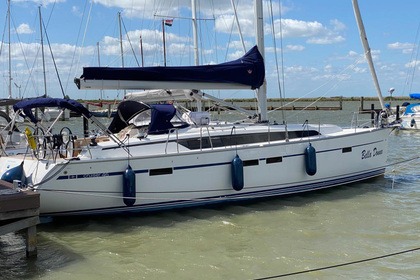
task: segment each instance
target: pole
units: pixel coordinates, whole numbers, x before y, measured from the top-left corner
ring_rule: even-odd
[[[357,0],[353,0],[353,7],[356,20],[359,30],[360,36],[365,52],[365,56],[367,60],[377,93],[381,106],[382,110],[386,110],[383,97],[381,91],[376,73],[373,62],[372,58],[371,51],[367,38],[367,37],[359,8]]]
[[[119,25],[120,41],[121,58],[122,62],[122,66],[124,69],[124,63],[123,48],[122,35],[121,18],[121,12],[118,12]]]
[[[12,84],[11,66],[11,30],[10,23],[11,19],[10,14],[10,0],[8,0],[8,10],[7,14],[8,22],[8,36],[9,40],[8,49],[8,60],[9,58],[8,65],[9,76],[8,93],[8,97],[9,99],[12,98],[12,87],[11,82]]]
[[[101,67],[100,55],[100,51],[99,42],[97,42],[97,46],[98,58],[98,67]],[[103,91],[104,90],[100,89],[100,100],[104,99],[103,98]]]
[[[165,34],[165,25],[164,21],[165,21],[163,18],[162,23],[162,28],[163,44],[163,48],[164,62],[164,66],[166,66],[166,49]]]
[[[142,41],[142,37],[140,34],[140,49],[141,55],[142,67],[144,67],[144,61],[143,46]]]
[[[191,6],[192,8],[192,15],[193,31],[194,49],[195,65],[199,65],[198,45],[198,40],[197,27],[196,8],[196,0],[192,0]]]
[[[256,0],[254,4],[255,24],[256,28],[255,32],[256,36],[258,49],[264,59],[265,57],[264,44],[263,15],[262,0]],[[257,91],[258,104],[259,120],[261,122],[267,122],[267,97],[266,99],[267,86],[266,79],[263,84]]]

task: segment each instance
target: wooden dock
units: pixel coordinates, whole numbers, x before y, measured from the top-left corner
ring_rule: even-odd
[[[40,197],[39,193],[27,190],[24,191],[18,190],[10,183],[2,180],[0,180],[0,235],[25,230],[26,234],[26,257],[37,257],[37,236],[36,225],[40,222],[39,217]]]

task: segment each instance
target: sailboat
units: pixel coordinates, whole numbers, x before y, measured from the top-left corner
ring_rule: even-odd
[[[388,138],[391,128],[387,127],[378,113],[372,126],[362,124],[347,128],[326,124],[285,124],[270,123],[267,118],[262,1],[256,0],[255,7],[257,45],[241,58],[231,62],[208,66],[123,68],[87,67],[75,82],[79,88],[153,89],[157,87],[174,89],[211,88],[237,89],[242,88],[258,90],[259,113],[257,121],[227,123],[212,121],[205,111],[191,116],[183,114],[172,104],[147,104],[131,100],[125,100],[119,104],[117,113],[109,126],[104,126],[91,112],[74,100],[58,99],[40,99],[36,101],[21,101],[14,106],[15,111],[40,126],[32,112],[33,108],[43,106],[55,106],[75,111],[81,114],[88,123],[96,125],[104,133],[95,136],[78,138],[60,133],[53,134],[51,127],[42,128],[43,137],[28,137],[31,150],[30,154],[5,157],[0,157],[0,177],[6,181],[21,180],[23,185],[41,193],[41,215],[47,216],[121,214],[131,212],[152,211],[251,200],[318,190],[370,179],[384,174],[388,152]]]
[[[400,118],[401,120],[401,124],[400,128],[406,130],[420,130],[420,101],[410,104],[408,104],[405,108],[404,112],[401,116]],[[412,99],[416,100],[420,100],[420,93],[412,93],[408,96]]]

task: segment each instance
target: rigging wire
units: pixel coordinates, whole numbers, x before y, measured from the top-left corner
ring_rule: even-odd
[[[420,250],[420,246],[415,248],[409,249],[378,256],[373,257],[354,261],[328,266],[311,269],[294,272],[276,275],[266,277],[258,278],[254,278],[254,280],[263,280],[279,278],[296,275],[303,274],[330,269],[346,266],[361,263],[367,262],[375,260],[382,259],[398,255],[406,254],[407,253],[411,253]]]
[[[329,77],[329,80],[300,97],[294,99],[294,100],[287,103],[282,106],[284,107],[278,107],[268,112],[269,113],[276,111],[295,103],[298,102],[303,99],[315,92],[326,86],[332,82],[334,78],[338,77],[339,78],[338,82],[337,82],[328,89],[321,95],[312,102],[311,103],[306,105],[303,109],[298,111],[293,115],[289,116],[289,118],[291,118],[303,111],[307,108],[318,102],[336,88],[341,83],[345,80],[346,80],[346,76],[342,73],[344,73],[350,69],[355,69],[358,64],[365,59],[361,56],[352,64],[343,69],[338,75]]]
[[[22,98],[26,91],[29,83],[31,82],[34,89],[37,89],[36,83],[33,77],[32,73],[34,70],[35,61],[34,60],[34,65],[30,69],[28,59],[25,53],[23,44],[20,38],[19,33],[20,32],[16,32],[16,34],[22,54],[26,66],[29,72],[29,76],[28,78],[21,96]],[[16,31],[17,29],[17,28],[14,20],[12,16],[11,19],[14,27]],[[37,57],[39,53],[39,47],[36,54]]]
[[[88,4],[88,1],[85,1],[85,5],[84,6],[82,15],[82,19],[79,26],[77,36],[76,42],[71,60],[70,67],[67,78],[65,89],[67,90],[68,86],[71,79],[72,71],[73,73],[74,62],[76,58],[77,47],[79,42],[80,35],[81,33],[83,20],[85,16],[87,4]],[[75,76],[76,76],[76,74],[72,74]],[[82,51],[81,49],[80,51]]]
[[[50,41],[48,35],[46,31],[46,27],[44,23],[41,18],[41,21],[45,31],[45,36],[47,40],[49,48],[52,58],[52,59],[56,73],[59,82],[60,88],[64,99],[66,97],[65,94],[61,80],[60,76],[58,72],[58,70],[54,56],[51,46]]]
[[[277,52],[276,36],[274,22],[273,5],[271,0],[270,1],[270,14],[271,22],[273,33],[273,39],[274,51],[276,67],[277,75],[277,81],[280,99],[280,106],[283,107],[283,101],[282,86],[280,85],[283,85],[283,93],[285,86],[284,67],[283,46],[282,42],[283,42],[282,19],[281,1],[279,1],[280,24],[280,40],[281,54],[282,72],[281,70],[282,76],[282,81],[283,83],[281,84],[279,76],[279,68]],[[290,141],[289,140],[287,125],[284,110],[281,110],[281,114],[283,122],[285,126],[285,133],[286,141]]]
[[[420,47],[420,42],[419,38],[420,34],[420,21],[419,23],[414,42],[410,60],[413,64],[412,68],[407,71],[407,76],[406,81],[403,88],[403,93],[405,92],[405,88],[408,83],[409,86],[408,90],[409,94],[411,92],[415,74],[418,58]],[[409,81],[410,79],[410,75],[411,77],[411,81]],[[417,43],[417,48],[416,46]]]
[[[86,24],[83,36],[82,41],[80,48],[79,56],[77,61],[76,66],[75,68],[78,69],[79,67],[81,58],[84,45],[86,37],[87,31],[89,24],[91,16],[92,9],[93,3],[95,1],[91,1],[91,3],[88,14],[86,21]]]
[[[121,21],[123,26],[126,33],[127,39],[132,51],[134,57],[138,67],[140,67],[140,65],[135,52],[132,44],[126,27],[123,19],[121,17]]]

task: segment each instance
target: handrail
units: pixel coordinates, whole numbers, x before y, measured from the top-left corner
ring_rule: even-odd
[[[179,137],[178,132],[178,128],[173,128],[169,130],[167,139],[165,145],[165,154],[167,154],[167,150],[169,142],[170,135],[175,131],[176,133],[176,137],[177,149],[177,153],[179,153],[179,141],[178,143]]]

